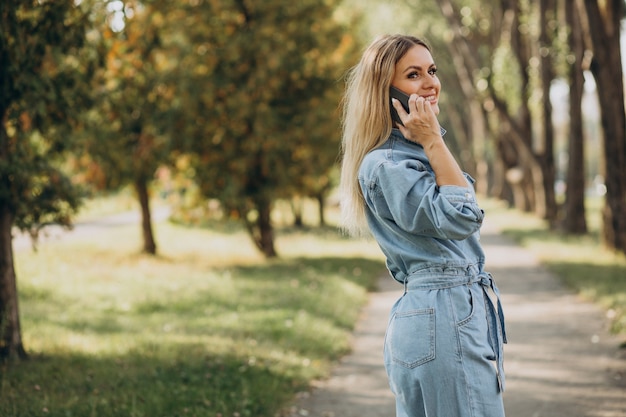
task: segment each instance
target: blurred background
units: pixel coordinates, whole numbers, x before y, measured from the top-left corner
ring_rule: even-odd
[[[50,340],[28,335],[40,320],[69,302],[56,300],[56,307],[34,313],[33,300],[48,298],[63,278],[53,278],[38,290],[31,279],[51,274],[50,260],[61,258],[36,245],[58,226],[69,228],[130,212],[140,228],[106,238],[85,233],[104,245],[93,250],[81,240],[58,273],[67,278],[67,267],[81,258],[108,259],[97,271],[111,267],[110,247],[134,254],[131,263],[208,258],[207,270],[251,263],[268,267],[271,260],[296,256],[299,243],[309,254],[321,246],[346,248],[351,260],[379,259],[380,253],[335,233],[342,93],[346,71],[356,63],[364,47],[378,35],[397,32],[420,36],[431,45],[442,83],[440,124],[448,130],[446,138],[463,168],[476,179],[477,192],[500,210],[514,209],[537,222],[539,240],[583,242],[608,253],[612,286],[606,292],[619,295],[607,305],[619,331],[623,331],[624,282],[623,255],[626,251],[626,146],[624,99],[623,1],[551,0],[261,0],[29,1],[3,0],[0,6],[0,352],[4,358],[26,358],[18,301],[27,306],[26,347],[35,352],[63,351],[64,342],[51,350]],[[102,306],[104,312],[132,310],[132,299],[121,306]],[[360,277],[362,269],[341,264],[335,268]],[[32,250],[13,244],[25,236],[31,239]],[[212,233],[196,240],[180,230]],[[363,285],[365,291],[379,274],[378,269]],[[171,229],[154,232],[164,218]],[[234,233],[241,233],[231,246],[227,243]],[[309,268],[328,273],[328,265]],[[292,291],[302,283],[289,280]],[[312,235],[324,240],[305,243]],[[59,328],[47,330],[59,338]],[[204,248],[203,254],[184,252]]]
[[[149,222],[151,192],[170,200],[175,216],[210,215],[241,218],[256,233],[256,242],[267,256],[273,256],[268,213],[276,199],[287,199],[314,198],[322,206],[332,201],[339,150],[340,99],[346,70],[353,65],[364,45],[380,34],[398,32],[415,34],[430,42],[442,76],[444,109],[440,122],[450,130],[448,137],[465,169],[477,179],[478,191],[549,220],[550,226],[574,233],[586,233],[584,197],[607,197],[603,237],[607,245],[624,251],[624,224],[617,214],[624,206],[624,146],[621,35],[622,2],[524,1],[309,1],[296,5],[279,2],[193,1],[6,2],[3,6],[2,87],[2,202],[12,214],[11,224],[34,233],[47,223],[69,224],[82,199],[132,186],[144,216],[145,252],[156,252]]]

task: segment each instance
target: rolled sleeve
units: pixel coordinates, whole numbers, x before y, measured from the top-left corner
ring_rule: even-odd
[[[447,201],[447,207],[445,213],[445,219],[441,222],[447,222],[449,229],[448,228],[449,237],[453,239],[463,239],[470,235],[479,229],[484,219],[484,212],[478,205],[474,190],[471,186],[466,187],[452,186],[441,186],[439,189],[440,196]]]
[[[376,194],[377,198],[373,199],[374,210],[381,216],[389,218],[402,229],[408,232],[430,237],[459,240],[464,239],[476,232],[480,227],[484,217],[484,213],[477,204],[471,176],[466,175],[468,182],[468,187],[454,186],[437,186],[433,172],[426,169],[424,165],[418,162],[406,162],[400,163],[386,163],[379,165],[375,175],[375,180],[371,182],[379,187]]]

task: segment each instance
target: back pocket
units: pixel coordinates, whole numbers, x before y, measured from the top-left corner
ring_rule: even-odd
[[[414,368],[435,359],[435,312],[433,308],[417,310],[395,313],[391,321],[387,337],[387,348],[394,362],[408,368]]]

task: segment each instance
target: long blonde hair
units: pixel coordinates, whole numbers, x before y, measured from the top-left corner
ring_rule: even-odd
[[[430,51],[429,47],[422,39],[405,35],[385,35],[374,40],[364,52],[359,63],[349,71],[343,100],[342,139],[342,154],[341,177],[339,186],[341,213],[341,226],[346,233],[355,236],[364,235],[367,231],[364,201],[358,181],[359,168],[366,154],[386,141],[392,131],[392,122],[389,105],[390,101],[389,90],[397,62],[415,45],[422,45]]]

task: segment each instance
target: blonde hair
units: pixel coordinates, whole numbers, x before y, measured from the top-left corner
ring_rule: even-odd
[[[348,72],[345,93],[343,98],[342,139],[342,154],[341,175],[339,187],[341,212],[341,226],[344,231],[354,236],[367,234],[367,225],[365,215],[365,205],[358,179],[358,171],[366,154],[386,141],[392,131],[389,90],[397,62],[414,46],[421,45],[430,50],[429,46],[422,40],[413,36],[399,35],[385,35],[374,40],[364,52],[359,63]]]

